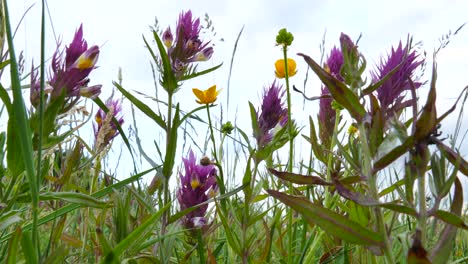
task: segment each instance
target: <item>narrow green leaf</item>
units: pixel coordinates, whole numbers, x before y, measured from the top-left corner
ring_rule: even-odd
[[[5,26],[8,45],[8,49],[10,58],[10,70],[11,84],[13,96],[13,104],[12,112],[14,112],[15,128],[14,133],[18,133],[19,143],[23,159],[17,162],[23,162],[26,169],[26,173],[29,185],[32,202],[33,229],[32,230],[32,242],[27,244],[31,256],[31,260],[37,262],[39,256],[38,247],[39,247],[37,222],[38,218],[38,186],[34,169],[33,151],[31,137],[32,135],[27,116],[21,89],[20,76],[18,69],[15,52],[8,8],[6,1],[3,1],[4,7]],[[23,236],[24,241],[25,236]]]
[[[4,87],[0,83],[0,98],[5,106],[9,115],[11,114],[12,109],[12,105],[11,100],[8,94],[8,93]]]
[[[170,208],[171,203],[169,203],[157,212],[150,217],[144,222],[140,225],[123,240],[113,248],[113,250],[107,254],[102,263],[112,263],[118,260],[125,250],[127,250],[140,237],[146,233],[149,232],[153,225],[161,216],[163,212]]]
[[[147,116],[156,122],[161,128],[165,130],[166,128],[166,124],[162,117],[157,114],[149,107],[134,96],[116,82],[113,82],[113,84],[126,98],[130,100],[130,102],[134,105],[140,110]]]
[[[32,253],[35,252],[35,248],[31,236],[32,238],[31,232],[27,231],[22,234],[21,239],[21,244],[24,257],[27,264],[35,264],[39,263],[38,259],[36,254]]]
[[[178,87],[177,79],[176,78],[172,70],[172,67],[167,53],[164,45],[158,35],[156,31],[153,31],[153,36],[157,44],[160,56],[163,66],[164,71],[163,72],[163,76],[161,84],[168,92],[169,94],[173,94]],[[148,48],[149,46],[146,40],[144,39],[146,45],[147,45]],[[155,63],[158,64],[158,60],[155,60]]]
[[[415,209],[402,205],[401,205],[394,203],[384,203],[379,205],[379,206],[396,212],[402,213],[416,217],[417,217],[418,214]]]
[[[241,255],[240,246],[240,242],[238,237],[233,234],[231,226],[229,223],[226,217],[217,202],[216,204],[217,211],[221,222],[224,228],[225,235],[229,245],[234,252],[238,255]]]
[[[468,230],[468,226],[465,223],[463,219],[452,213],[441,210],[437,210],[434,214],[435,217],[445,222],[462,229]]]
[[[330,186],[334,184],[328,182],[324,180],[320,177],[316,176],[303,175],[294,173],[285,172],[281,172],[276,170],[272,168],[268,168],[268,171],[279,178],[284,180],[290,182],[297,184],[313,185],[317,185]]]
[[[330,210],[314,204],[303,197],[289,195],[273,190],[267,190],[268,193],[290,207],[303,215],[310,225],[314,225],[315,224],[319,226],[329,234],[333,235],[348,242],[356,244],[383,247],[383,239],[380,234],[363,227],[356,222],[352,221],[345,217]]]
[[[14,211],[9,211],[0,215],[0,231],[2,231],[6,229],[10,226],[12,225],[20,222],[24,220],[20,217],[20,212],[16,210],[12,210]]]
[[[76,204],[80,206],[98,208],[105,208],[111,206],[108,202],[104,201],[100,201],[92,196],[82,193],[70,192],[48,192],[40,194],[40,201],[49,200],[60,200]]]
[[[20,228],[16,228],[8,244],[8,252],[6,262],[8,264],[17,264],[16,256],[19,255],[18,248],[19,241],[22,233]]]
[[[461,172],[466,176],[468,176],[468,163],[461,155],[461,154],[456,152],[441,141],[439,139],[435,139],[435,142],[438,148],[445,157]]]
[[[167,178],[169,178],[172,173],[172,170],[174,166],[175,160],[175,156],[177,148],[177,135],[178,129],[177,129],[180,123],[180,111],[179,104],[177,104],[176,109],[172,123],[172,128],[169,137],[169,142],[167,146],[165,157],[162,170],[163,175]]]
[[[195,72],[189,75],[184,75],[181,79],[181,81],[189,80],[190,79],[203,75],[207,74],[216,70],[222,66],[224,64],[222,63],[218,65],[213,67],[206,70],[205,70],[199,72]]]
[[[409,137],[404,143],[396,147],[384,156],[382,157],[374,163],[373,172],[374,173],[378,172],[380,170],[385,168],[404,154],[412,147],[414,143],[414,139],[413,137]]]
[[[457,232],[457,227],[451,224],[446,224],[442,232],[439,237],[436,245],[431,250],[429,258],[433,264],[442,264],[446,262],[454,248],[454,245]],[[452,214],[457,215],[461,215],[463,206],[463,189],[460,181],[457,177],[455,181],[455,186],[454,195],[450,210]]]
[[[324,85],[326,85],[334,99],[342,106],[347,109],[353,118],[360,122],[366,113],[364,107],[360,104],[359,99],[356,95],[341,82],[334,77],[326,71],[310,57],[302,53],[298,53],[298,55],[303,57],[306,62],[317,75],[321,80]]]
[[[432,133],[436,127],[437,123],[436,98],[436,82],[437,76],[436,63],[434,60],[433,64],[431,84],[429,93],[427,99],[426,103],[423,108],[422,112],[420,116],[416,122],[416,127],[414,137],[416,141],[422,140]]]
[[[309,116],[309,120],[310,128],[309,136],[308,140],[311,145],[313,151],[316,158],[321,161],[325,164],[327,163],[327,160],[323,154],[324,153],[323,148],[321,144],[319,144],[316,130],[315,125],[311,116]]]

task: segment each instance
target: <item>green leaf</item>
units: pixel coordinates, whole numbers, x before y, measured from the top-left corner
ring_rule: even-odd
[[[24,220],[20,217],[20,212],[16,210],[12,210],[14,211],[9,211],[0,215],[0,231],[3,231],[12,225],[20,222]]]
[[[130,102],[134,105],[140,110],[147,116],[153,120],[163,129],[167,129],[165,121],[149,107],[134,96],[116,82],[113,82],[113,84],[126,98],[130,100]]]
[[[429,258],[433,264],[441,264],[446,263],[447,259],[449,259],[451,253],[454,248],[454,245],[457,232],[457,228],[451,224],[446,224],[442,232],[438,238],[437,244],[432,248]],[[455,181],[455,186],[454,195],[450,210],[452,214],[457,215],[461,215],[463,206],[463,189],[460,181],[457,177]]]
[[[184,75],[181,79],[181,81],[183,81],[191,79],[199,76],[204,75],[211,72],[216,70],[222,66],[224,64],[222,63],[218,65],[213,67],[206,70],[204,70],[199,72],[195,72],[189,75]]]
[[[404,154],[414,145],[414,139],[413,137],[409,137],[403,144],[398,146],[393,149],[388,153],[375,162],[373,168],[373,173],[375,173],[379,171],[380,170],[385,168]]]
[[[327,160],[323,154],[324,153],[322,144],[319,144],[315,126],[311,116],[309,116],[309,120],[310,128],[309,136],[310,137],[306,138],[311,145],[313,151],[316,158],[321,161],[325,164],[327,164]]]
[[[360,122],[366,113],[364,107],[360,104],[359,99],[347,86],[338,80],[325,70],[310,57],[302,53],[298,53],[298,55],[303,57],[306,62],[317,75],[321,80],[324,85],[328,88],[333,98],[337,102],[342,106],[347,109],[352,117]]]
[[[252,127],[253,134],[256,138],[259,134],[261,132],[259,131],[259,127],[257,121],[257,113],[255,109],[255,108],[251,102],[249,102],[250,115]]]
[[[19,241],[22,233],[20,228],[16,228],[8,244],[8,252],[6,262],[8,264],[16,264],[18,263],[16,259],[17,256],[19,255],[18,248]]]
[[[105,208],[111,206],[107,201],[101,201],[97,199],[92,196],[86,194],[73,192],[47,192],[45,193],[41,193],[39,197],[41,201],[48,200],[60,200],[76,204],[80,206],[98,208]]]
[[[224,228],[225,235],[229,245],[234,252],[238,255],[240,256],[241,255],[240,246],[240,242],[238,237],[233,235],[235,234],[232,232],[232,228],[226,217],[223,212],[218,205],[218,203],[216,203],[217,212],[221,222]]]
[[[327,182],[320,177],[316,176],[311,176],[292,173],[286,172],[281,172],[271,168],[268,168],[268,171],[279,178],[284,180],[290,182],[297,184],[314,185],[332,186],[332,183]]]
[[[35,252],[33,242],[31,236],[31,232],[28,231],[23,233],[21,237],[21,241],[22,251],[24,252],[24,256],[27,264],[34,264],[39,263],[38,259],[36,258],[39,257],[35,254],[30,254],[34,252]]]
[[[435,139],[435,142],[438,148],[445,157],[461,172],[466,176],[468,176],[468,162],[458,153],[446,145],[441,141],[439,139]]]
[[[433,64],[432,77],[430,89],[427,99],[426,103],[423,108],[422,112],[420,116],[416,122],[416,127],[414,135],[415,140],[418,141],[425,139],[429,135],[435,130],[437,123],[436,98],[436,80],[437,78],[436,63],[434,60]]]
[[[9,14],[6,0],[3,2],[4,6],[3,10],[5,19],[6,36],[8,44],[8,49],[10,60],[10,71],[11,85],[13,96],[12,112],[14,117],[15,127],[14,133],[18,133],[19,144],[23,158],[17,162],[23,162],[26,169],[26,175],[28,180],[32,202],[32,222],[34,226],[32,229],[32,241],[24,244],[27,244],[29,251],[24,251],[30,253],[31,259],[33,263],[37,263],[39,254],[38,249],[39,247],[37,223],[38,215],[38,192],[39,186],[35,176],[31,131],[29,124],[21,89],[20,76],[18,69],[15,52]],[[23,236],[23,240],[25,240],[25,236]]]
[[[176,109],[172,123],[171,130],[169,136],[169,140],[167,146],[166,153],[163,165],[162,171],[163,175],[167,178],[169,178],[172,173],[172,170],[174,166],[175,160],[175,156],[177,148],[177,133],[178,129],[177,129],[180,123],[180,113],[179,104],[177,104]]]
[[[445,211],[441,210],[437,210],[434,214],[435,217],[445,222],[462,229],[468,230],[468,226],[465,223],[463,219],[452,213]]]
[[[147,233],[153,228],[153,224],[160,218],[163,212],[170,208],[171,204],[172,203],[168,203],[162,208],[157,212],[150,217],[129,234],[127,237],[115,246],[112,251],[107,254],[102,263],[112,263],[118,260],[120,255],[122,255],[125,250],[132,246],[134,242],[138,240],[142,236]]]
[[[8,114],[11,114],[12,110],[12,105],[11,100],[8,94],[8,93],[4,87],[0,83],[0,98],[5,106],[7,110]]]
[[[162,63],[163,69],[161,84],[166,90],[169,94],[173,94],[178,87],[177,79],[172,71],[172,67],[167,53],[164,45],[163,44],[156,31],[153,31],[153,36],[157,44]],[[151,54],[156,65],[160,63],[158,59],[157,59],[145,38],[143,38],[145,43]]]
[[[401,205],[394,203],[384,203],[379,205],[379,206],[396,212],[402,213],[416,217],[418,216],[418,214],[415,209],[402,205]]]
[[[7,127],[7,166],[13,178],[17,177],[21,173],[25,170],[22,151],[20,141],[19,134],[17,133],[18,129],[16,127],[15,117],[14,117],[16,113],[12,112],[8,120]]]
[[[370,246],[374,246],[383,247],[383,239],[380,234],[363,227],[356,222],[352,221],[347,218],[328,209],[312,203],[303,197],[289,195],[273,190],[267,190],[268,193],[293,209],[302,214],[309,224],[312,225],[316,224],[329,234],[337,237],[351,243]]]

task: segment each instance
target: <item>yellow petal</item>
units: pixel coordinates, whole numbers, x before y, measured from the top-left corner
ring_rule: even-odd
[[[285,67],[284,60],[282,59],[275,61],[275,67],[276,69],[275,74],[277,78],[284,78],[285,76],[285,74],[284,65]]]
[[[296,66],[297,66],[295,61],[293,59],[289,58],[288,59],[288,73],[289,77],[295,76],[294,75],[298,72],[296,70]]]
[[[197,103],[204,104],[202,103],[205,99],[205,95],[204,91],[202,91],[196,88],[193,88],[192,90],[194,94],[199,100],[197,100]]]

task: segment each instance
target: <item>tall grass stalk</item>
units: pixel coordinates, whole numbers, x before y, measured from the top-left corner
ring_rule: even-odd
[[[16,129],[15,133],[18,133],[22,154],[30,189],[32,212],[32,252],[30,252],[34,257],[35,259],[39,259],[39,254],[40,250],[39,245],[38,220],[38,206],[39,196],[37,179],[34,170],[33,151],[31,139],[31,131],[28,120],[25,106],[22,94],[17,61],[15,53],[12,33],[7,1],[3,1],[4,7],[6,32],[9,50],[10,60],[11,86],[13,94],[13,110],[15,121]]]

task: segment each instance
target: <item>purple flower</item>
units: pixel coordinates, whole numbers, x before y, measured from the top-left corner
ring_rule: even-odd
[[[273,137],[272,129],[279,125],[284,128],[288,120],[288,113],[287,109],[284,105],[284,101],[282,99],[284,96],[285,92],[282,88],[282,86],[278,86],[275,80],[270,87],[264,91],[260,116],[257,112],[257,123],[260,130],[254,135],[257,141],[257,145],[261,148],[263,147],[271,141]]]
[[[329,146],[330,140],[333,134],[334,129],[334,125],[336,117],[336,111],[333,109],[332,104],[333,99],[327,87],[322,87],[321,92],[321,97],[319,103],[319,112],[318,116],[319,122],[319,136],[323,144],[327,147]]]
[[[205,43],[200,40],[199,35],[201,29],[200,20],[199,18],[193,20],[191,11],[190,11],[180,13],[179,19],[176,26],[175,38],[174,42],[171,30],[169,28],[163,33],[162,40],[168,48],[168,55],[171,61],[172,69],[177,77],[179,78],[183,76],[189,67],[191,63],[199,61],[205,61],[211,58],[214,49],[209,45],[209,41]]]
[[[95,124],[94,122],[93,127],[95,138],[95,143],[97,149],[101,146],[109,144],[112,139],[116,137],[119,133],[116,124],[111,120],[114,116],[121,127],[124,121],[122,114],[122,107],[121,100],[113,100],[111,96],[106,102],[106,106],[109,110],[106,114],[103,109],[99,109],[95,116]]]
[[[194,153],[190,150],[188,158],[183,158],[185,173],[179,173],[181,185],[177,192],[177,198],[180,205],[180,209],[184,210],[204,202],[217,193],[216,175],[217,173],[213,164],[204,165],[198,165]],[[183,221],[184,226],[188,228],[200,227],[206,224],[206,220],[205,216],[208,205],[204,204],[193,211],[184,216]]]
[[[99,56],[99,46],[93,46],[88,49],[87,43],[83,38],[82,24],[76,32],[73,40],[65,50],[65,60],[63,60],[63,50],[57,49],[52,58],[52,72],[50,80],[50,85],[53,87],[52,98],[56,98],[65,93],[65,97],[79,97],[81,93],[80,90],[88,86],[89,80],[88,76],[92,70],[96,68],[95,66]],[[95,98],[98,94],[93,94],[89,95]]]
[[[321,92],[321,96],[319,104],[319,112],[318,116],[319,120],[319,136],[323,144],[328,146],[330,139],[333,134],[334,126],[336,115],[336,111],[332,107],[332,103],[333,99],[327,87],[322,87]],[[342,52],[339,48],[333,47],[326,61],[325,68],[329,71],[332,76],[341,81],[344,80],[341,74],[341,69],[344,63],[344,57]],[[346,39],[345,43],[349,44],[350,39],[346,35],[342,34],[342,38]]]
[[[344,62],[342,51],[335,47],[331,50],[330,54],[327,59],[326,63],[326,67],[332,75],[336,78],[341,81],[343,81],[343,77],[342,77],[340,72]]]
[[[173,35],[169,26],[164,32],[162,36],[162,40],[166,47],[169,48],[172,46],[173,40]]]
[[[340,43],[342,52],[345,53],[358,57],[359,55],[357,48],[357,47],[350,37],[346,34],[345,33],[341,33],[340,38]]]
[[[425,60],[418,60],[418,55],[415,50],[411,51],[407,44],[403,48],[401,40],[397,49],[392,48],[391,52],[385,60],[382,58],[379,65],[377,65],[377,70],[371,73],[374,84],[379,81],[400,64],[402,64],[398,70],[391,75],[377,90],[377,97],[380,103],[382,111],[389,117],[390,116],[409,105],[409,101],[403,102],[406,90],[411,90],[412,88],[409,80],[413,78],[414,72],[423,62]],[[414,88],[419,88],[422,84],[422,83],[414,81]]]
[[[32,65],[31,74],[31,78],[30,97],[30,101],[32,106],[36,108],[39,106],[40,100],[40,81],[38,78],[38,71],[34,69],[34,64]],[[45,102],[47,100],[48,96],[52,91],[53,90],[51,86],[46,84],[46,86],[44,89],[44,96]]]

